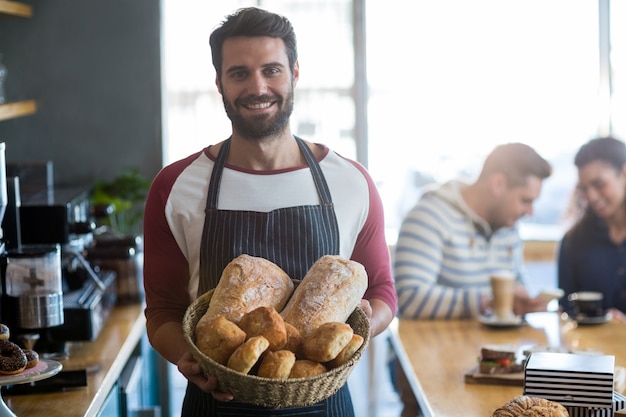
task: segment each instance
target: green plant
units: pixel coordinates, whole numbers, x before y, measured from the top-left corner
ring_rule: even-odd
[[[143,218],[144,203],[151,183],[149,179],[140,174],[138,169],[132,168],[123,172],[112,180],[108,181],[96,180],[91,199],[94,207],[112,207],[112,212],[108,213],[102,219],[102,224],[109,226],[113,232],[125,235],[141,233],[141,222]]]

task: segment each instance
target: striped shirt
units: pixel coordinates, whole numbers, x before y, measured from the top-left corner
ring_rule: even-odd
[[[452,181],[426,191],[405,218],[401,226],[395,251],[394,272],[398,297],[398,315],[403,318],[418,319],[447,319],[476,317],[480,312],[481,298],[490,295],[489,275],[494,272],[504,270],[513,271],[521,282],[523,271],[522,243],[517,228],[503,228],[492,232],[487,222],[475,214],[464,202],[460,190],[463,184],[457,181]]]

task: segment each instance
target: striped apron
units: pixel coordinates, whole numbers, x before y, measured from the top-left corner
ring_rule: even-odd
[[[200,252],[200,278],[198,294],[202,294],[216,286],[225,267],[230,261],[241,254],[262,257],[278,264],[291,278],[302,279],[313,263],[323,255],[339,253],[339,230],[329,189],[320,167],[311,151],[303,140],[295,138],[312,173],[313,179],[321,201],[321,205],[283,208],[266,213],[249,211],[218,210],[217,205],[220,183],[230,146],[230,139],[225,141],[218,155],[211,175],[206,204],[206,213]],[[272,416],[343,417],[354,417],[354,412],[350,394],[346,383],[333,397],[312,406],[272,409],[234,401],[224,402],[216,401],[211,395],[201,391],[194,383],[189,383],[183,404],[181,417]]]

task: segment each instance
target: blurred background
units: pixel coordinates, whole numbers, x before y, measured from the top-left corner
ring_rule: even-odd
[[[536,204],[534,216],[523,221],[522,234],[529,239],[557,239],[565,228],[567,206],[577,179],[572,157],[579,146],[595,136],[612,134],[620,138],[626,137],[626,35],[623,22],[626,17],[626,5],[623,1],[513,0],[388,0],[384,2],[361,0],[276,0],[207,2],[202,0],[163,0],[163,57],[165,137],[164,155],[167,163],[227,137],[231,128],[215,86],[208,41],[209,34],[225,15],[240,7],[255,5],[286,15],[292,22],[298,35],[301,76],[297,87],[292,129],[298,136],[324,144],[366,165],[377,183],[385,205],[390,244],[404,214],[414,204],[424,184],[455,178],[472,179],[487,153],[497,144],[518,141],[531,145],[554,165],[554,175],[544,183],[544,191]]]

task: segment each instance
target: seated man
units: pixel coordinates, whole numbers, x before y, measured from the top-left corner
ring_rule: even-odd
[[[498,146],[489,154],[477,179],[470,185],[455,180],[426,190],[414,208],[408,213],[401,227],[395,253],[394,270],[400,317],[415,319],[447,319],[476,317],[488,309],[491,295],[490,276],[495,271],[508,270],[515,274],[519,283],[516,289],[514,311],[518,314],[546,309],[546,300],[542,298],[530,298],[523,284],[523,245],[516,226],[516,221],[523,216],[532,214],[534,200],[539,197],[543,180],[551,175],[551,165],[528,146],[518,142]]]
[[[410,319],[455,319],[476,317],[489,309],[491,296],[490,276],[493,272],[507,270],[515,273],[518,283],[515,292],[514,312],[518,314],[546,309],[547,299],[540,297],[531,299],[523,284],[523,243],[515,226],[518,218],[532,214],[534,201],[539,197],[543,180],[551,175],[551,165],[528,146],[518,142],[498,146],[489,154],[477,179],[470,185],[455,180],[425,190],[417,204],[406,216],[401,227],[395,252],[394,272],[398,297],[398,317]],[[419,407],[403,372],[396,362],[394,371],[397,387],[404,406],[401,417],[413,417],[419,414]]]

